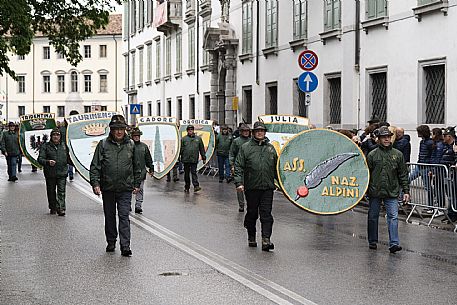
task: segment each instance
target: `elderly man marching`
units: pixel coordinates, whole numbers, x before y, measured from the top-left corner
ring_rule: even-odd
[[[122,256],[131,256],[132,252],[130,248],[130,224],[129,215],[131,204],[132,192],[138,193],[141,181],[141,169],[138,163],[138,153],[133,142],[126,134],[127,125],[122,115],[113,115],[109,124],[110,130],[109,136],[98,143],[90,167],[90,181],[95,195],[102,195],[105,220],[105,234],[107,243],[106,252],[114,252],[118,233],[116,226],[116,207],[118,212],[119,224],[119,230],[121,253]]]
[[[229,160],[232,174],[233,176],[234,172],[235,161],[239,152],[241,146],[246,143],[250,140],[250,130],[249,126],[245,124],[241,124],[239,128],[239,137],[238,137],[234,140],[233,141],[231,145],[229,155]],[[239,205],[239,212],[244,212],[244,204],[245,206],[244,197],[244,192],[240,191],[241,192],[237,192],[237,197]]]
[[[16,176],[18,156],[21,154],[19,143],[19,139],[18,135],[16,131],[16,126],[13,122],[9,122],[7,131],[3,132],[1,144],[1,152],[6,156],[7,166],[8,180],[13,182],[19,180]]]
[[[257,247],[256,236],[256,223],[260,212],[261,231],[262,237],[262,251],[268,251],[275,248],[270,239],[272,233],[273,217],[271,213],[272,209],[273,195],[275,187],[274,180],[277,176],[276,172],[277,154],[274,146],[270,144],[268,138],[265,137],[266,133],[266,126],[261,122],[255,122],[253,129],[253,136],[251,140],[241,146],[235,162],[235,183],[238,192],[245,192],[247,203],[247,211],[244,222],[244,226],[247,230],[248,236],[248,245],[251,247]]]
[[[368,223],[368,236],[369,248],[374,250],[377,249],[378,237],[378,223],[381,201],[385,206],[387,214],[387,221],[389,236],[389,250],[391,254],[402,250],[399,240],[398,229],[398,197],[402,189],[403,193],[403,202],[408,202],[410,198],[409,191],[408,172],[403,155],[399,150],[393,148],[391,137],[393,135],[386,126],[382,126],[376,132],[379,146],[368,154],[367,159],[368,165],[370,172],[370,180],[368,192],[369,200]]]
[[[151,155],[150,151],[148,147],[145,143],[141,142],[140,139],[142,132],[139,128],[135,127],[137,128],[133,128],[130,134],[135,144],[135,149],[138,153],[137,154],[138,159],[137,161],[141,169],[141,182],[139,190],[136,194],[135,208],[135,212],[140,214],[143,212],[142,207],[143,200],[144,196],[144,183],[146,179],[146,173],[148,172],[151,177],[154,171],[153,161]],[[149,169],[146,172],[146,166]]]
[[[197,172],[197,166],[200,154],[203,162],[207,161],[206,160],[206,153],[204,147],[203,141],[199,136],[195,134],[193,125],[189,125],[186,129],[188,134],[182,138],[181,141],[180,160],[184,165],[184,173],[185,187],[184,191],[187,193],[189,192],[191,180],[190,179],[190,173],[192,177],[192,183],[194,187],[194,192],[197,192],[201,190],[198,179]]]
[[[44,168],[44,174],[46,182],[47,194],[50,214],[57,214],[60,216],[65,216],[66,206],[65,202],[67,170],[69,161],[68,149],[61,137],[61,132],[57,127],[51,131],[51,139],[42,145],[39,152],[38,161]]]

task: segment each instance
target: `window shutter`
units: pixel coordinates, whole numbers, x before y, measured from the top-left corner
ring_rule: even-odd
[[[333,16],[332,4],[333,0],[324,0],[324,31],[328,31],[332,29],[333,28],[332,23],[332,14]]]
[[[436,1],[434,0],[418,0],[418,4],[419,6],[427,4]]]
[[[333,0],[333,23],[332,27],[333,29],[340,28],[341,20],[340,21],[341,15],[341,0]]]
[[[387,16],[387,1],[385,0],[375,0],[377,1],[376,10],[376,17]]]
[[[307,17],[306,4],[306,0],[301,0],[301,8],[300,12],[301,16],[301,23],[300,34],[301,38],[305,38],[306,34],[307,24]]]
[[[277,46],[278,42],[278,29],[277,25],[278,19],[278,9],[277,0],[273,0],[272,3],[272,12],[271,16],[272,20],[272,45]]]
[[[298,39],[300,35],[300,29],[299,31],[300,23],[300,0],[294,0],[293,9],[294,7],[293,18],[293,33],[294,39]]]
[[[271,40],[271,0],[267,0],[266,3],[266,32],[265,39],[266,47],[270,47],[272,43]]]
[[[379,0],[367,0],[366,3],[366,17],[367,19],[371,19],[376,17],[376,2]]]

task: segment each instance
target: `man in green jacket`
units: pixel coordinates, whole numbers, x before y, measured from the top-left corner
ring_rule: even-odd
[[[132,193],[138,193],[141,181],[141,169],[138,163],[138,153],[132,140],[127,136],[126,131],[127,125],[122,115],[113,115],[109,124],[110,130],[109,136],[98,143],[90,167],[90,181],[94,194],[98,195],[102,195],[105,220],[105,234],[107,242],[106,252],[114,252],[118,233],[116,227],[116,205],[118,210],[120,244],[122,256],[131,256],[132,252],[130,248],[130,225],[129,214],[131,205]]]
[[[3,132],[3,135],[1,145],[1,152],[5,155],[7,162],[7,171],[9,179],[7,180],[13,182],[19,180],[16,176],[18,156],[21,154],[19,143],[19,139],[14,122],[9,122],[8,126],[8,130]]]
[[[238,130],[239,130],[239,137],[238,137],[234,140],[233,141],[230,148],[229,157],[229,161],[232,174],[234,174],[234,167],[236,158],[239,152],[241,146],[250,140],[250,128],[249,126],[245,124],[241,124]],[[244,199],[244,192],[239,191],[241,192],[237,192],[237,196],[239,205],[239,212],[244,212],[244,204],[245,206]]]
[[[272,209],[273,195],[275,187],[274,180],[277,176],[276,172],[277,154],[274,146],[270,144],[268,138],[265,137],[266,133],[266,127],[261,121],[254,123],[253,132],[253,138],[249,141],[241,146],[235,162],[235,183],[238,192],[245,192],[247,203],[247,211],[244,222],[244,226],[247,230],[248,234],[248,245],[251,247],[257,247],[256,236],[256,223],[260,212],[261,231],[262,237],[262,251],[268,251],[275,248],[270,239],[272,233],[273,219],[271,212]]]
[[[206,162],[206,153],[204,147],[203,141],[199,136],[195,134],[193,125],[189,125],[186,129],[187,131],[187,135],[183,137],[181,141],[180,160],[184,165],[185,192],[188,193],[190,188],[190,172],[192,175],[192,183],[194,187],[194,192],[197,192],[201,190],[198,179],[197,172],[197,166],[200,154],[203,162]]]
[[[409,193],[408,171],[402,153],[392,147],[392,134],[387,126],[382,126],[374,132],[378,139],[378,147],[369,153],[367,157],[367,161],[370,172],[370,180],[368,192],[369,200],[368,223],[368,236],[369,248],[374,250],[377,249],[378,237],[378,221],[381,202],[384,202],[387,214],[387,221],[389,236],[389,250],[391,254],[403,250],[399,244],[398,227],[398,197],[402,189],[403,193],[403,202],[408,202],[410,198]]]
[[[219,183],[223,183],[224,177],[227,181],[227,183],[231,183],[231,175],[230,171],[229,158],[230,147],[232,143],[233,139],[232,135],[228,131],[228,127],[224,125],[221,129],[221,133],[216,137],[216,153],[218,162],[219,176]]]
[[[154,170],[153,162],[150,151],[148,147],[145,143],[141,142],[140,139],[142,132],[138,127],[135,128],[133,128],[130,134],[135,144],[135,149],[137,153],[138,160],[137,161],[141,169],[141,182],[139,190],[136,194],[135,209],[135,213],[141,214],[143,212],[142,208],[142,204],[144,200],[144,183],[146,179],[147,171],[152,177]],[[146,172],[146,166],[148,169]]]
[[[67,168],[69,157],[67,148],[65,144],[61,139],[61,134],[60,129],[56,128],[51,131],[51,137],[50,141],[43,144],[40,149],[38,161],[43,166],[46,183],[48,202],[50,214],[57,214],[60,216],[65,216],[66,208],[65,201]]]

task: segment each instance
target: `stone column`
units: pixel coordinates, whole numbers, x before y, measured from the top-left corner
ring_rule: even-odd
[[[214,121],[219,121],[218,104],[218,99],[217,95],[219,86],[218,80],[219,80],[218,74],[218,70],[219,58],[217,50],[210,50],[209,53],[209,70],[211,74],[210,87],[210,119]]]
[[[238,39],[232,39],[228,40],[224,40],[226,52],[225,59],[226,76],[225,79],[225,124],[229,126],[234,130],[237,126],[236,117],[236,110],[233,110],[233,99],[236,95],[236,66],[237,68],[236,48],[238,43]]]

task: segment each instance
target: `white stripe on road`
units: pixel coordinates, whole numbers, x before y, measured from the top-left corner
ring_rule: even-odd
[[[149,219],[144,216],[135,214],[131,214],[131,221],[135,224],[169,243],[170,244],[196,258],[247,287],[269,299],[277,304],[286,305],[292,304],[287,298],[302,304],[309,305],[317,305],[317,304],[292,291],[261,276],[197,244]],[[70,184],[86,196],[97,202],[102,203],[102,199],[88,190],[88,186],[78,182],[74,181]]]

